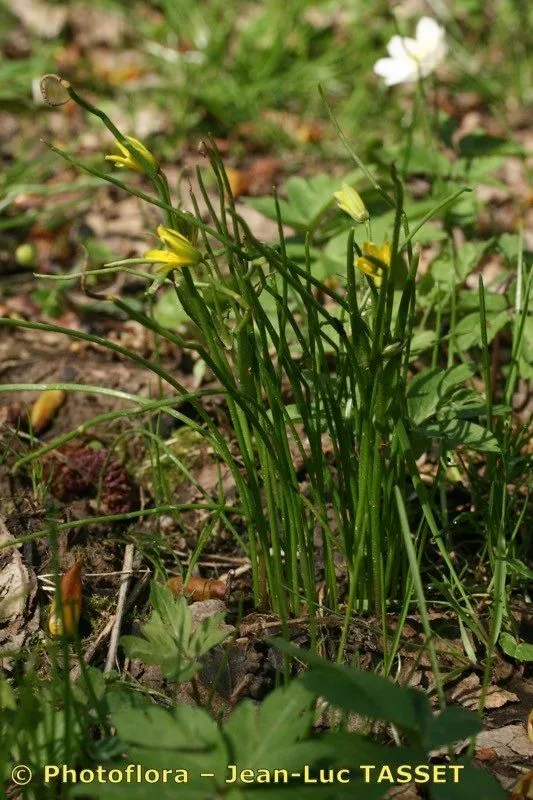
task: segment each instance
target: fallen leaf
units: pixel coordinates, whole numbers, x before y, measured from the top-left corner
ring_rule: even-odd
[[[37,581],[34,573],[25,566],[17,549],[13,547],[0,550],[0,669],[10,670],[14,660],[9,654],[19,652],[31,635],[38,629],[39,621],[39,613],[36,601],[37,587]],[[14,538],[7,529],[0,517],[0,543],[5,544]]]
[[[498,757],[497,751],[493,748],[476,748],[475,752],[475,756],[478,761],[486,763],[490,763],[496,761]]]
[[[484,705],[485,710],[491,710],[503,707],[508,703],[515,702],[519,702],[519,697],[514,693],[494,686],[489,688]],[[475,707],[475,703],[472,703],[471,708]]]
[[[45,39],[53,39],[57,37],[67,21],[68,13],[68,7],[65,5],[51,5],[47,2],[43,2],[40,0],[6,0],[6,4],[13,15],[17,18],[33,33]]]
[[[524,724],[511,724],[498,729],[488,730],[483,731],[476,737],[476,749],[492,749],[496,752],[498,759],[503,759],[507,760],[519,757],[526,758],[533,758],[533,744],[527,736]]]
[[[283,163],[279,158],[269,157],[255,159],[246,169],[238,169],[231,167],[226,168],[226,172],[232,193],[235,199],[244,195],[253,196],[258,196],[266,193],[270,193],[274,181],[276,177],[281,171],[283,167]]]
[[[460,682],[455,688],[450,697],[457,701],[467,708],[474,710],[478,707],[481,694],[481,689],[479,677],[473,673]],[[484,706],[486,710],[491,710],[500,708],[511,702],[519,702],[518,696],[514,693],[496,686],[490,686],[487,692]]]

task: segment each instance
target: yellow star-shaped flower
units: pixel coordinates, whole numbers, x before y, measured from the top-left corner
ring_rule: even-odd
[[[357,258],[355,264],[359,270],[370,277],[378,288],[381,286],[383,269],[390,269],[391,255],[391,246],[390,242],[386,240],[381,246],[369,241],[363,242],[362,255]]]
[[[160,225],[157,230],[157,235],[167,249],[165,250],[154,249],[147,251],[144,255],[147,261],[158,264],[157,271],[170,271],[177,268],[196,266],[200,261],[202,257],[200,250],[184,236],[176,230]]]
[[[114,154],[105,156],[105,160],[109,161],[119,168],[127,168],[143,174],[148,174],[146,169],[122,143],[116,140],[116,144],[121,154]],[[145,145],[135,138],[127,135],[126,139],[141,156],[153,169],[155,173],[158,170],[159,166],[155,158]]]

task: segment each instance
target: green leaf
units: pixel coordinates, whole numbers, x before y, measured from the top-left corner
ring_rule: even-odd
[[[524,329],[519,354],[519,372],[520,376],[527,380],[533,380],[533,316],[529,315],[524,322]]]
[[[6,710],[15,710],[17,706],[16,696],[8,682],[1,674],[0,677],[0,708],[4,714]]]
[[[333,664],[310,653],[295,647],[289,643],[278,639],[272,643],[281,650],[311,665],[313,669],[303,674],[300,680],[310,691],[323,696],[332,704],[340,708],[362,714],[373,719],[391,722],[416,735],[421,734],[430,716],[429,702],[423,693],[408,687],[399,687],[386,679],[371,672],[365,672],[337,664]]]
[[[153,607],[160,617],[162,624],[166,627],[173,638],[179,640],[187,641],[190,636],[192,619],[187,603],[186,599],[182,596],[175,598],[167,587],[153,581],[151,588],[150,599]]]
[[[279,206],[282,223],[300,232],[304,232],[314,225],[329,206],[334,204],[334,192],[340,189],[343,182],[349,183],[356,176],[353,172],[343,177],[332,178],[325,174],[318,174],[309,179],[298,176],[290,177],[285,186],[288,200],[279,199]],[[268,218],[277,220],[276,205],[274,197],[262,197],[260,198],[246,198],[245,202]]]
[[[279,204],[281,219],[284,224],[298,231],[304,232],[307,230],[308,222],[306,217],[302,216],[300,212],[285,201],[280,198]],[[250,206],[266,217],[273,220],[277,220],[276,208],[276,204],[273,197],[262,197],[258,198],[244,198],[246,205]]]
[[[178,705],[169,710],[145,701],[144,708],[121,707],[111,714],[112,725],[116,727],[121,740],[129,744],[149,749],[164,750],[172,750],[187,749],[193,745],[197,749],[207,750],[217,745],[221,737],[216,723],[207,712],[194,706]]]
[[[523,643],[519,643],[511,634],[504,632],[499,636],[499,643],[504,652],[509,656],[521,662],[528,662],[533,661],[533,644]]]
[[[478,424],[457,418],[448,418],[429,423],[417,429],[417,432],[430,438],[442,439],[447,449],[454,449],[460,445],[482,452],[499,453],[500,449],[497,439],[490,431]]]
[[[280,688],[271,693],[258,708],[251,700],[243,700],[233,713],[230,720],[224,728],[235,764],[242,768],[258,769],[263,768],[272,768],[297,769],[306,763],[306,759],[314,756],[316,743],[309,742],[304,745],[301,741],[309,732],[313,716],[312,703],[314,696],[303,684],[300,680],[295,680],[286,687]],[[322,755],[325,748],[321,747]]]
[[[476,797],[485,800],[503,800],[507,799],[507,794],[494,777],[485,771],[474,767],[470,764],[462,761],[456,763],[464,768],[458,773],[458,783],[448,780],[443,784],[432,783],[428,786],[431,800],[471,800]]]
[[[174,289],[168,291],[164,290],[157,293],[157,298],[154,307],[154,319],[159,325],[174,330],[189,322],[189,317],[187,313],[184,309]]]
[[[436,339],[436,335],[434,331],[429,330],[425,331],[421,331],[415,334],[412,338],[410,346],[410,359],[412,359],[435,345]]]
[[[457,306],[459,310],[466,312],[471,312],[475,310],[479,315],[479,291],[460,290],[457,296]],[[506,296],[493,291],[485,291],[485,306],[488,313],[497,313],[506,311],[509,306]]]
[[[183,682],[193,677],[200,668],[199,658],[226,638],[227,633],[220,625],[224,615],[218,614],[203,620],[192,633],[192,618],[190,610],[184,597],[173,598],[169,588],[152,583],[151,600],[155,610],[150,618],[141,628],[142,636],[122,636],[120,642],[129,657],[138,659],[148,664],[159,665],[164,675],[171,680]]]
[[[435,414],[441,403],[445,401],[450,389],[472,377],[475,371],[473,366],[469,364],[460,364],[445,370],[437,368],[424,370],[416,375],[410,383],[407,392],[409,413],[415,425]]]
[[[482,725],[478,716],[472,712],[457,706],[449,706],[436,716],[433,717],[427,728],[424,740],[424,745],[427,750],[435,749],[445,745],[450,745],[458,741],[472,736],[480,732]]]
[[[481,334],[480,317],[478,312],[474,312],[464,317],[457,324],[453,332],[457,348],[462,351],[466,351],[472,347],[477,347],[481,346]],[[498,332],[510,321],[509,311],[506,310],[495,314],[493,313],[487,313],[487,341],[490,343]]]
[[[482,131],[471,133],[461,138],[459,145],[459,153],[461,157],[470,158],[490,156],[498,154],[515,155],[524,155],[523,148],[507,139],[493,136]]]

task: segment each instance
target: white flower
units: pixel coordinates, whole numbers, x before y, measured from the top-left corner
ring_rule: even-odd
[[[418,22],[416,29],[416,38],[393,36],[387,46],[389,57],[380,59],[374,64],[374,72],[385,80],[386,86],[391,86],[401,83],[412,83],[428,75],[435,70],[445,57],[447,50],[445,38],[445,29],[432,18],[423,16]]]

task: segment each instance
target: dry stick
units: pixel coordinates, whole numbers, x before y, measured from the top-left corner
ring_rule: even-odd
[[[134,544],[128,543],[125,548],[123,567],[123,576],[121,580],[118,597],[116,614],[110,640],[109,648],[106,663],[104,669],[105,674],[113,669],[118,647],[118,641],[120,633],[122,619],[125,607],[126,598],[129,581],[132,571],[134,551]]]
[[[111,632],[115,624],[115,614],[108,621],[95,640],[87,648],[83,654],[85,665],[89,664],[93,659],[102,641],[104,641]],[[151,574],[148,568],[142,576],[140,580],[134,588],[129,596],[125,605],[124,611],[130,608],[136,600],[144,586],[145,586]],[[79,676],[81,671],[79,664],[76,664],[70,672],[71,682],[75,682]]]

